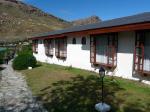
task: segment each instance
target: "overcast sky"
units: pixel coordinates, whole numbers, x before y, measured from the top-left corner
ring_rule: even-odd
[[[131,15],[144,12],[149,12],[150,10],[150,0],[21,0],[24,1],[26,3],[33,5],[41,9],[46,12],[54,15],[69,21],[76,20],[82,18],[88,17],[94,15],[95,15],[99,16],[102,20],[106,20],[115,18],[120,17]]]

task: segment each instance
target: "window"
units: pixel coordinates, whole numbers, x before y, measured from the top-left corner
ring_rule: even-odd
[[[55,54],[57,58],[66,58],[67,56],[67,38],[65,37],[63,38],[59,38],[55,40]]]
[[[34,53],[38,53],[38,40],[33,40],[32,43],[32,49]]]
[[[81,43],[83,44],[81,45],[86,45],[86,37],[82,37]]]
[[[43,40],[39,40],[39,44],[43,44]]]
[[[138,73],[143,74],[145,75],[150,74],[150,55],[149,51],[150,47],[150,37],[149,39],[150,35],[150,31],[148,30],[143,30],[141,31],[136,31],[135,43],[134,58],[134,71]]]
[[[97,35],[93,35],[90,40],[90,59],[91,63],[98,65],[102,65],[108,67],[116,67],[117,61],[117,52],[118,42],[118,38],[117,33],[111,33],[109,34]]]
[[[73,38],[72,43],[72,44],[76,44],[76,38]]]
[[[53,56],[53,52],[54,44],[54,40],[52,39],[46,39],[48,40],[44,40],[45,52],[46,55],[49,56]]]

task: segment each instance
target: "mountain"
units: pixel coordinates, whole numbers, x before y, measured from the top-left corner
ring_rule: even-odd
[[[65,28],[72,26],[73,25],[69,22],[62,19],[46,13],[37,8],[30,5],[28,5],[20,1],[14,0],[0,0],[0,40],[12,40],[21,39],[19,40],[25,39],[37,33],[41,33],[50,31],[57,30]]]
[[[101,19],[97,16],[92,16],[87,18],[86,18],[73,21],[72,22],[73,25],[76,26],[89,24],[94,23],[101,22]]]
[[[48,14],[37,8],[33,6],[29,5],[17,0],[0,0],[0,42],[3,41],[10,41],[23,40],[35,35],[38,34],[51,31],[58,30],[70,27],[79,25],[83,25],[93,23],[100,22],[101,20],[96,16],[92,16],[88,18],[78,20],[70,22],[57,17],[52,15],[53,14]]]

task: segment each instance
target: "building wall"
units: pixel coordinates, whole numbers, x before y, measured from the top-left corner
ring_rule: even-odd
[[[67,56],[66,60],[64,60],[60,59],[55,56],[55,47],[54,50],[54,56],[52,57],[47,57],[45,54],[44,46],[43,43],[38,45],[38,54],[34,54],[34,55],[37,59],[38,60],[42,62],[46,62],[48,63],[62,65],[66,66],[70,66],[83,69],[91,70],[94,68],[91,68],[90,57],[90,40],[89,36],[86,36],[86,45],[82,45],[81,43],[81,39],[83,38],[79,37],[76,37],[76,44],[72,44],[72,39],[75,37],[71,37],[67,38]]]
[[[34,54],[34,55],[37,59],[38,60],[42,62],[46,62],[51,64],[55,64],[74,67],[88,70],[98,72],[98,68],[93,67],[90,62],[90,37],[88,36],[86,36],[86,45],[82,45],[81,42],[82,37],[76,37],[76,44],[72,44],[72,39],[75,37],[71,37],[67,38],[67,56],[66,60],[63,60],[55,57],[55,47],[54,50],[54,56],[52,57],[47,57],[45,54],[44,44],[40,42],[39,41],[38,50],[38,54]],[[117,61],[117,65],[116,69],[112,72],[107,71],[108,75],[113,75],[129,79],[140,80],[141,80],[141,77],[136,77],[136,75],[133,75],[133,64],[135,41],[135,32],[133,31],[129,31],[131,32],[122,32],[118,33],[118,46]],[[150,81],[142,78],[142,81],[150,84]]]
[[[81,42],[82,37],[81,39],[81,37],[77,37],[76,40],[76,44],[72,44],[72,40],[73,36],[72,38],[68,38],[68,44],[67,51],[68,49],[67,53],[68,51],[67,56],[67,61],[69,65],[69,66],[78,67],[76,68],[86,69],[90,70],[91,69],[90,56],[90,37],[88,36],[86,36],[86,45],[82,45]]]
[[[128,78],[134,78],[132,77],[133,67],[133,61],[134,61],[133,59],[135,43],[135,33],[133,32],[122,32],[118,33],[118,46],[117,61],[116,75],[121,77]]]

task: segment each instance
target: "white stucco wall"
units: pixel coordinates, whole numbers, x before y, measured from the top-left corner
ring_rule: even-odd
[[[133,66],[133,58],[135,43],[135,33],[133,32],[120,32],[118,35],[119,39],[118,37],[118,46],[117,61],[116,75],[122,77],[126,78],[130,78],[130,79],[132,78]]]
[[[76,37],[76,44],[72,44],[72,39],[75,37],[68,37],[67,40],[67,56],[66,60],[63,60],[55,57],[55,47],[54,50],[54,56],[52,57],[47,57],[45,54],[44,44],[39,42],[38,49],[38,54],[34,54],[34,55],[38,61],[45,62],[52,64],[56,64],[66,66],[70,66],[74,67],[88,70],[98,72],[98,69],[97,69],[91,65],[90,60],[90,37],[88,36],[86,36],[86,45],[82,45],[81,42],[82,37]],[[138,80],[139,80],[139,78],[133,76],[133,58],[135,43],[135,32],[131,31],[129,32],[122,32],[118,33],[118,46],[117,61],[117,65],[116,69],[112,72],[108,72],[108,75],[113,75],[129,79]],[[150,81],[147,81],[143,80],[143,82],[150,84]]]
[[[68,42],[67,53],[67,61],[69,65],[69,66],[78,67],[76,68],[86,69],[90,70],[91,69],[90,56],[90,39],[87,35],[86,38],[86,45],[82,45],[81,43],[81,39],[83,38],[77,37],[76,40],[76,44],[72,44],[72,38],[68,38]]]
[[[81,43],[81,39],[83,38],[79,37],[76,37],[76,44],[72,44],[72,39],[75,37],[71,37],[67,38],[67,56],[66,60],[64,60],[60,59],[55,56],[55,47],[54,50],[54,56],[52,57],[47,57],[45,54],[44,46],[43,44],[39,44],[38,47],[38,53],[33,55],[37,58],[36,59],[42,62],[46,62],[48,63],[62,65],[66,66],[70,66],[83,69],[91,70],[94,68],[91,68],[90,57],[90,40],[89,36],[85,36],[86,38],[86,45],[82,45]]]
[[[35,54],[34,52],[34,55],[38,61],[45,62],[46,57],[45,54],[45,49],[43,43],[43,41],[41,40],[39,41],[38,42],[38,46],[37,50],[38,48],[38,53]]]

